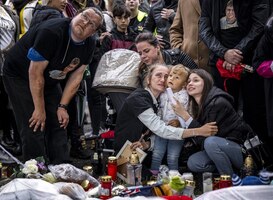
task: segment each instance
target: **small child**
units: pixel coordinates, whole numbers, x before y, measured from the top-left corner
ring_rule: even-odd
[[[155,141],[153,153],[152,160],[151,170],[158,171],[161,163],[167,149],[167,163],[170,170],[178,170],[178,162],[181,150],[183,146],[183,140],[170,140],[166,139],[156,136]],[[172,89],[174,94],[174,98],[177,99],[186,109],[188,106],[188,101],[189,97],[187,92],[185,88],[187,79],[189,72],[181,63],[172,67],[167,80],[167,86]],[[162,118],[165,123],[173,126],[177,126],[178,117],[177,117],[172,108],[172,104],[168,98],[167,92],[166,91],[160,95],[160,108]]]

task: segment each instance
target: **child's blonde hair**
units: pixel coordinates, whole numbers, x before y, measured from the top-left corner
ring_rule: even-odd
[[[181,64],[176,64],[178,65],[174,65],[172,68],[171,66],[170,73],[173,73],[178,75],[182,78],[184,85],[183,83],[183,87],[187,85],[186,84],[189,74],[190,70],[188,68]]]

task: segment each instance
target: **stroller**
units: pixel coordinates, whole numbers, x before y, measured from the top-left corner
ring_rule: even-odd
[[[106,166],[102,164],[107,162],[107,156],[115,154],[113,146],[114,140],[114,134],[115,124],[118,112],[118,108],[120,107],[127,96],[133,91],[140,86],[138,75],[138,66],[140,62],[140,58],[139,54],[133,51],[126,49],[115,49],[105,53],[102,57],[98,65],[96,73],[94,79],[92,87],[94,88],[106,96],[106,100],[107,118],[105,123],[105,127],[109,128],[108,134],[100,134],[96,138],[92,138],[95,142],[92,141],[94,145],[94,156],[95,160],[91,158],[91,163],[102,163],[100,166]],[[115,99],[111,99],[116,95],[119,95],[119,101],[115,101]]]
[[[114,49],[104,54],[101,59],[98,66],[94,79],[93,83],[93,87],[107,97],[107,108],[108,116],[106,121],[107,125],[110,129],[114,129],[117,112],[121,106],[126,97],[134,90],[140,86],[138,75],[138,66],[140,62],[140,56],[135,52],[130,50],[124,49]],[[119,94],[119,102],[118,100],[111,98],[117,94]]]

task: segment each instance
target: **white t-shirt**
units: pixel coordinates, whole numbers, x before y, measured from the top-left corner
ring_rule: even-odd
[[[8,48],[9,46],[14,44],[15,43],[15,39],[16,25],[15,23],[10,16],[2,6],[0,6],[0,50],[2,51]]]

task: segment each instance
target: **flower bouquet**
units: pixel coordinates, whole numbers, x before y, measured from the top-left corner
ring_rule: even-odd
[[[35,159],[31,159],[27,161],[22,165],[19,166],[14,169],[14,173],[12,174],[11,178],[41,178],[51,183],[52,183],[56,182],[54,177],[51,173],[47,173],[48,171],[48,169],[46,165],[45,166],[45,161],[43,157],[38,157]]]

